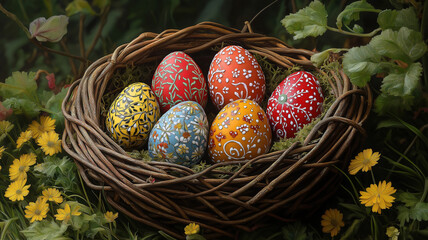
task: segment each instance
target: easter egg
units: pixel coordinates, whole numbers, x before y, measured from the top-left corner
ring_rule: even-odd
[[[209,155],[213,162],[218,162],[251,159],[269,151],[271,142],[272,134],[267,117],[263,109],[254,101],[247,99],[240,99],[228,104],[218,113],[213,122],[210,129],[208,145]]]
[[[199,67],[192,58],[185,53],[180,51],[176,51],[167,55],[158,66],[154,74],[152,81],[152,89],[156,96],[161,108],[161,112],[164,113],[173,106],[184,101],[194,101],[200,104],[203,108],[206,106],[208,98],[208,88],[204,77]]]
[[[124,89],[120,93],[115,99],[111,105],[107,114],[106,121],[106,128],[111,137],[121,146],[125,148],[138,147],[142,147],[147,141],[150,132],[160,116],[160,109],[155,96],[148,85],[144,83],[138,82],[130,85]]]
[[[296,132],[300,130],[304,125],[309,123],[322,112],[322,105],[324,100],[320,84],[313,74],[305,71],[299,71],[290,75],[278,85],[268,100],[267,113],[272,130],[277,138],[289,138],[294,137]]]
[[[179,164],[190,167],[200,161],[204,154],[207,146],[208,130],[209,127],[207,118],[202,106],[195,102],[191,101],[185,101],[174,106],[165,113],[154,126],[150,134],[148,145],[149,154],[154,160],[163,161]]]
[[[264,97],[266,87],[264,74],[258,62],[250,52],[240,46],[232,45],[223,48],[215,55],[210,65],[208,76],[208,83],[211,99],[218,109],[222,109],[227,104],[239,99],[250,99],[260,104]]]

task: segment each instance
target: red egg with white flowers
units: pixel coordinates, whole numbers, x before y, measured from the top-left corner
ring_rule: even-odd
[[[209,68],[208,79],[208,83],[211,99],[214,104],[219,110],[229,103],[239,99],[250,99],[260,104],[264,97],[266,87],[264,74],[259,64],[252,54],[241,46],[232,45],[222,48],[214,57]]]
[[[320,85],[315,76],[309,72],[303,71],[299,71],[290,75],[280,83],[269,98],[266,112],[272,129],[277,138],[292,138],[304,125],[309,123],[322,112],[322,106],[324,99]]]
[[[181,51],[175,51],[167,55],[159,64],[154,74],[152,81],[152,90],[156,96],[156,97],[161,108],[162,114],[178,103],[186,101],[193,101],[199,103],[203,108],[206,106],[208,99],[208,87],[202,72],[200,68],[190,56]]]

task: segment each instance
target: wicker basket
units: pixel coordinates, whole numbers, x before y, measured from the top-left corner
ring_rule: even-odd
[[[368,88],[360,89],[351,84],[347,76],[341,71],[332,71],[324,72],[314,67],[308,59],[314,53],[307,50],[291,48],[281,41],[275,38],[253,33],[249,24],[241,31],[210,22],[206,22],[180,30],[167,30],[159,34],[151,33],[143,33],[131,42],[120,46],[111,54],[101,58],[88,67],[83,77],[71,85],[62,107],[66,121],[63,137],[63,147],[67,153],[73,157],[84,181],[92,189],[104,191],[108,202],[121,212],[136,220],[165,232],[176,238],[183,238],[183,225],[196,221],[209,234],[233,237],[237,230],[252,231],[265,219],[273,218],[285,221],[292,221],[302,214],[308,216],[319,206],[334,194],[340,180],[340,172],[335,168],[346,169],[349,160],[361,145],[365,132],[362,126],[370,111],[372,103],[371,93]],[[331,76],[329,82],[336,99],[321,121],[316,124],[303,143],[295,143],[287,149],[262,155],[256,158],[240,161],[214,164],[200,172],[195,172],[186,167],[166,162],[145,162],[132,158],[105,133],[103,120],[100,116],[101,100],[114,70],[130,65],[148,64],[160,60],[172,51],[180,50],[192,55],[207,56],[206,52],[211,52],[204,61],[208,61],[216,53],[211,50],[217,46],[239,44],[251,52],[265,57],[270,61],[284,68],[290,68],[295,65]],[[222,174],[221,167],[234,164],[239,169],[223,178],[215,177]]]

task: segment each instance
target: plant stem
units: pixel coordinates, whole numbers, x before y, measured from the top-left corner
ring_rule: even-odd
[[[16,157],[11,154],[5,151],[3,153],[8,155],[9,156],[13,159],[16,159],[14,158]]]
[[[344,34],[352,36],[361,37],[372,37],[378,33],[378,32],[382,30],[381,28],[378,28],[369,33],[355,33],[347,31],[346,31],[336,28],[328,26],[325,27],[328,29],[328,30]]]
[[[0,4],[0,11],[4,13],[7,17],[16,22],[18,25],[24,32],[29,39],[31,39],[31,34],[28,29],[16,16],[16,15],[8,11]]]
[[[98,41],[98,40],[101,35],[103,29],[106,23],[108,14],[110,7],[110,5],[104,9],[104,10],[102,14],[100,24],[99,26],[96,34],[92,41],[91,45],[90,46],[86,52],[86,56],[84,57],[88,58],[89,54],[91,53],[95,46]]]
[[[60,51],[44,46],[39,42],[35,39],[34,38],[30,38],[30,41],[36,45],[38,47],[46,51],[57,54],[71,58],[76,59],[80,61],[84,62],[88,61],[86,59],[79,56],[73,55],[69,53]]]
[[[9,139],[14,145],[16,148],[17,145],[13,138],[11,137],[9,133],[6,134]]]
[[[29,18],[25,8],[23,5],[22,0],[18,0],[19,5],[25,21],[28,22],[29,22]]]
[[[77,71],[76,66],[72,59],[69,58],[69,61],[71,68],[72,71],[74,76],[76,76],[77,79]],[[63,38],[60,42],[61,47],[63,48],[65,52],[70,53],[68,48],[66,44],[65,45],[65,41]]]
[[[85,58],[85,46],[83,37],[84,23],[85,18],[85,14],[81,13],[80,15],[79,26],[79,38],[80,54],[82,58]]]
[[[428,38],[428,30],[427,32],[428,24],[428,1],[425,1],[424,3],[422,20],[421,23],[421,32],[424,40]],[[428,54],[424,54],[424,55],[422,58],[423,70],[424,74],[424,82],[425,88],[427,91],[428,87]]]
[[[376,185],[377,184],[375,179],[374,174],[372,170],[370,170],[371,176],[374,184]]]

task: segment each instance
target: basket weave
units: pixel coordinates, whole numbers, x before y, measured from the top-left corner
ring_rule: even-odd
[[[159,34],[151,33],[143,33],[131,42],[120,46],[111,54],[101,58],[88,67],[83,77],[72,84],[63,103],[62,108],[65,118],[65,130],[63,136],[63,149],[74,158],[84,182],[92,189],[104,191],[108,202],[121,212],[136,220],[165,232],[176,238],[183,238],[183,226],[191,222],[199,223],[209,234],[233,237],[237,229],[249,231],[255,229],[265,218],[274,218],[284,221],[294,221],[300,214],[309,215],[334,193],[340,179],[340,174],[334,166],[345,170],[349,160],[360,146],[365,134],[362,124],[369,114],[373,102],[369,88],[360,89],[350,83],[349,78],[341,71],[323,71],[314,67],[309,60],[313,52],[307,50],[291,48],[278,39],[251,32],[249,24],[241,31],[210,22],[205,22],[180,30],[167,30]],[[287,149],[262,155],[253,159],[215,164],[202,171],[197,173],[186,167],[166,162],[144,162],[131,157],[106,134],[102,117],[100,117],[101,99],[115,70],[126,66],[152,63],[160,60],[170,52],[179,50],[191,55],[211,51],[210,58],[216,53],[211,50],[215,47],[231,44],[240,45],[251,52],[265,57],[270,61],[284,68],[290,68],[296,65],[306,69],[328,75],[332,91],[336,99],[321,121],[315,125],[303,143],[295,143]],[[234,165],[238,168],[236,172],[224,173],[219,167]],[[222,174],[228,177],[218,178]]]

